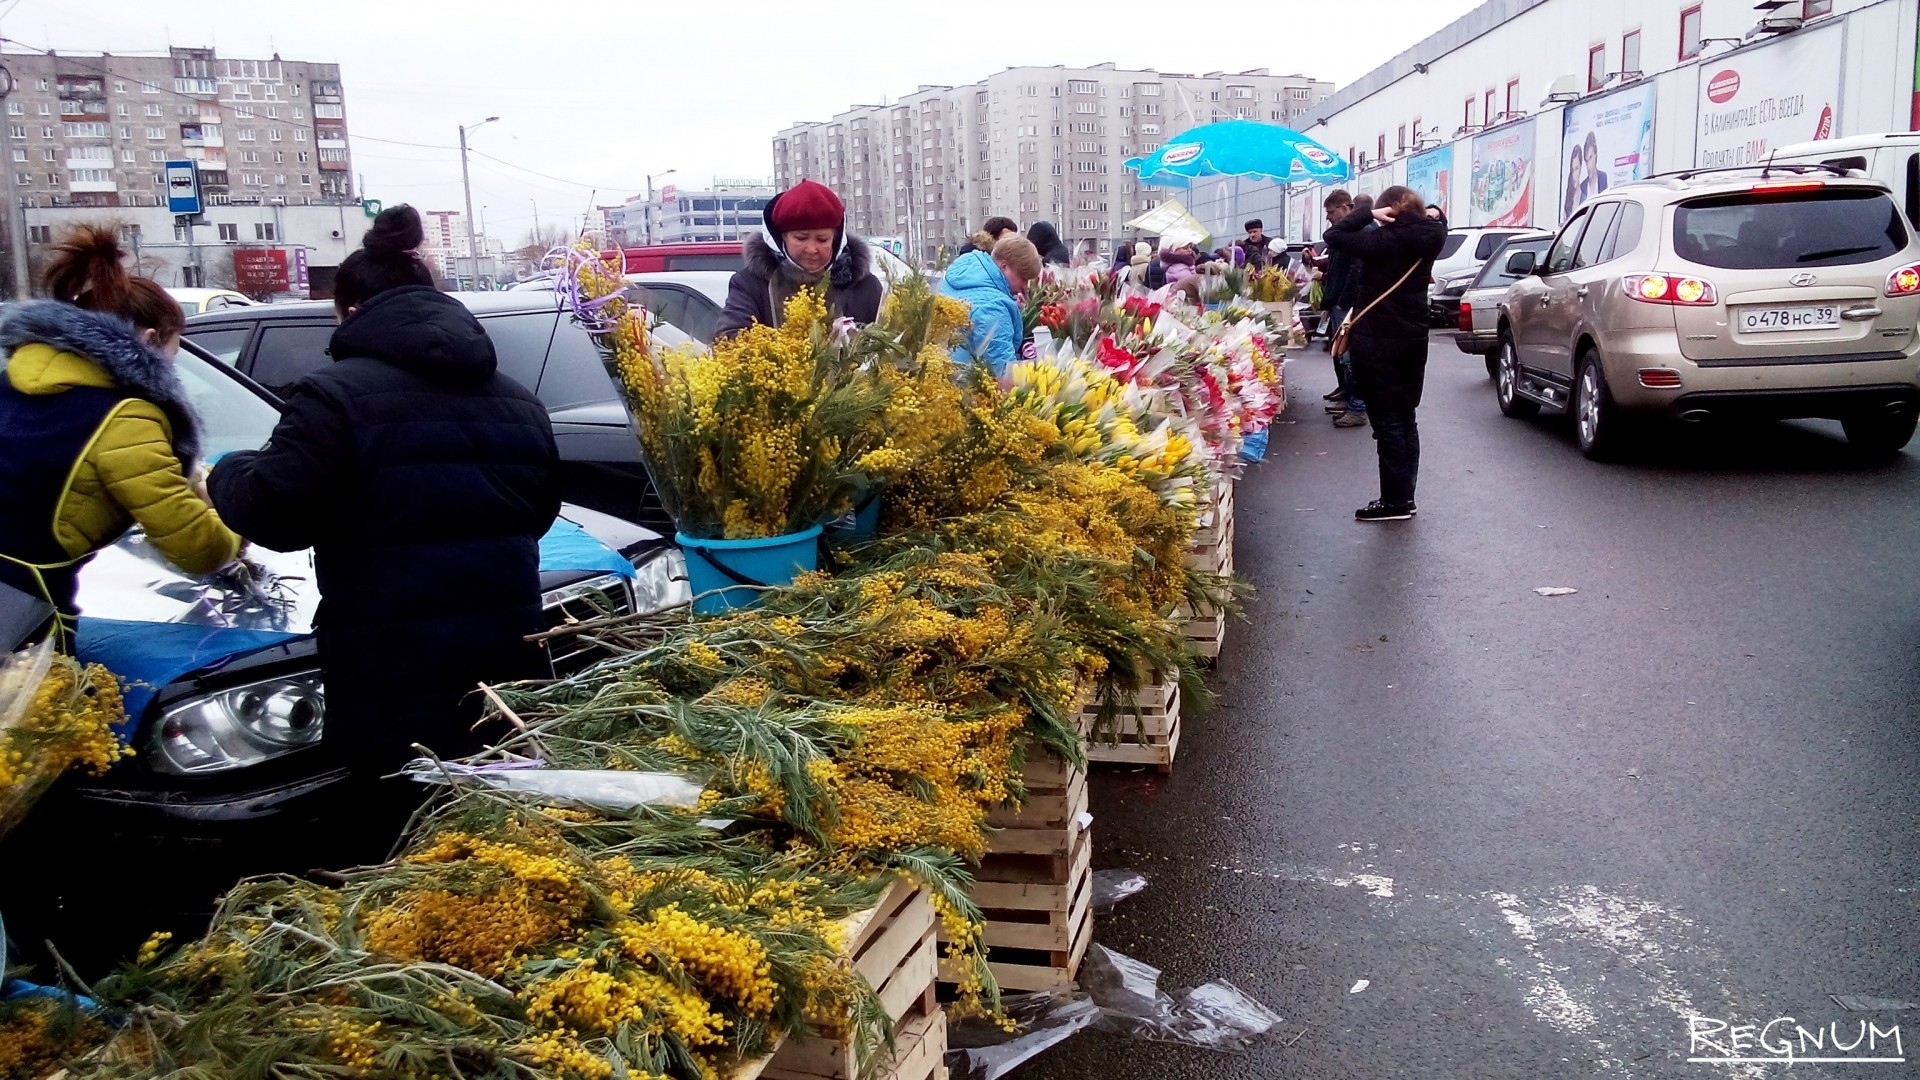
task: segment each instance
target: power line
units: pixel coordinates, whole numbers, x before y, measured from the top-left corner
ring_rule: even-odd
[[[594,190],[617,191],[630,190],[629,186],[625,185],[582,182],[554,176],[521,166],[470,147],[469,153],[530,174],[569,185]]]

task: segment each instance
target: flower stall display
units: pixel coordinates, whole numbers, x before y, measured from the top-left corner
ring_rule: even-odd
[[[21,821],[30,807],[66,772],[77,769],[98,775],[130,752],[117,733],[126,722],[119,681],[100,664],[84,665],[57,651],[51,641],[0,658],[0,838]]]
[[[1283,403],[1272,316],[1261,303],[1234,298],[1212,312],[1127,294],[1104,268],[1050,271],[1029,308],[1054,344],[998,378],[952,355],[968,312],[916,278],[895,282],[874,326],[834,323],[817,295],[796,294],[779,328],[755,327],[708,352],[655,350],[615,268],[584,249],[555,254],[568,305],[595,336],[630,407],[644,460],[687,545],[766,541],[811,532],[882,491],[877,533],[815,546],[820,562],[752,591],[756,602],[597,619],[553,630],[594,640],[608,658],[562,680],[492,688],[494,747],[474,760],[434,767],[446,784],[391,862],[315,882],[284,877],[249,881],[231,892],[201,939],[150,942],[135,963],[95,987],[100,1016],[0,1006],[0,1074],[124,1080],[170,1075],[483,1076],[532,1080],[713,1079],[755,1069],[785,1041],[828,1039],[861,1076],[887,1068],[901,1014],[847,955],[849,930],[906,882],[930,898],[961,1007],[998,1015],[991,918],[973,899],[974,873],[989,874],[997,823],[1016,821],[1035,762],[1081,780],[1089,746],[1125,727],[1122,702],[1204,702],[1199,654],[1183,632],[1186,611],[1229,609],[1237,589],[1218,567],[1190,565],[1197,532],[1245,434],[1266,429]],[[685,791],[676,803],[615,806],[474,782],[489,769],[616,776],[664,773]],[[62,717],[112,712],[113,684],[69,667]],[[1090,930],[1076,906],[1070,956],[1041,974],[1068,981]],[[78,759],[104,765],[111,744],[76,738]],[[1073,835],[1068,794],[1054,793],[1051,822]]]

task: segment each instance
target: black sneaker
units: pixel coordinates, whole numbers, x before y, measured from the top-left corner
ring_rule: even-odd
[[[1323,400],[1331,401],[1343,399],[1347,396],[1344,390],[1337,389],[1323,396]]]
[[[1407,520],[1417,515],[1417,508],[1413,503],[1399,504],[1389,504],[1376,500],[1355,511],[1355,520],[1369,522]]]

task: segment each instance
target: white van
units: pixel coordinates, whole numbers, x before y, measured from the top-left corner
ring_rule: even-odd
[[[1855,136],[1789,145],[1778,150],[1769,160],[1774,164],[1820,164],[1858,170],[1886,184],[1914,227],[1920,230],[1920,132],[1897,132]]]

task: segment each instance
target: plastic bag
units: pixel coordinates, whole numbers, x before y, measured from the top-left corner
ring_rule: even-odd
[[[1099,1009],[1095,1029],[1145,1040],[1177,1043],[1225,1052],[1241,1052],[1282,1023],[1284,1018],[1222,979],[1180,992],[1177,998],[1158,989],[1159,969],[1094,943],[1089,950],[1079,980]]]
[[[1002,1005],[1007,1015],[1019,1024],[1013,1034],[980,1017],[951,1023],[948,1034],[949,1049],[944,1059],[953,1080],[997,1080],[1093,1023],[1099,1010],[1085,993],[1060,992],[1003,996]]]
[[[1091,887],[1092,893],[1091,902],[1095,911],[1109,910],[1119,902],[1144,890],[1148,884],[1146,876],[1140,872],[1128,869],[1096,870],[1092,875]]]
[[[417,782],[446,784],[459,780],[479,783],[492,788],[538,796],[547,801],[612,812],[624,812],[642,804],[690,807],[697,805],[703,787],[679,774],[614,770],[547,770],[541,761],[501,763],[477,766],[448,762],[435,762],[424,758],[412,761],[404,772]]]

